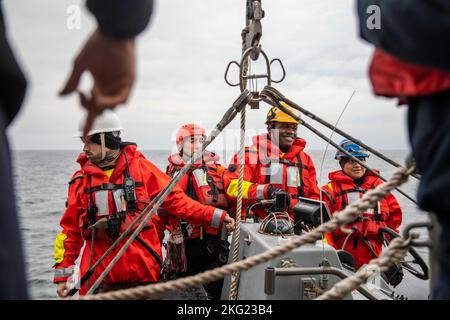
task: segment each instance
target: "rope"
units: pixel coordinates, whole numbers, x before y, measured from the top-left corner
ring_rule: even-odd
[[[403,260],[407,253],[413,237],[411,235],[407,240],[400,237],[393,239],[387,249],[383,251],[379,257],[370,261],[370,262],[366,267],[359,270],[352,276],[345,279],[337,283],[329,290],[319,296],[316,300],[333,300],[342,299],[353,290],[359,288],[362,284],[367,283],[368,279],[380,272],[384,272],[388,270],[390,266]]]
[[[414,166],[406,168],[401,167],[397,169],[389,181],[380,185],[375,189],[371,190],[364,194],[360,200],[349,205],[343,210],[334,214],[330,220],[311,231],[298,237],[294,237],[289,241],[284,244],[257,255],[249,257],[244,260],[211,270],[192,276],[166,282],[128,289],[94,295],[88,295],[78,298],[85,300],[101,300],[106,299],[110,300],[137,299],[143,299],[191,287],[218,280],[234,272],[241,272],[278,257],[296,248],[308,243],[314,243],[318,240],[322,239],[323,233],[329,233],[354,221],[363,213],[374,206],[377,202],[385,197],[396,187],[406,182],[410,174],[414,172]],[[378,259],[384,259],[383,255]]]
[[[239,165],[238,188],[237,203],[236,214],[235,229],[233,235],[233,256],[232,263],[237,262],[239,257],[240,230],[241,223],[242,203],[243,188],[242,187],[243,183],[245,155],[245,106],[241,113],[241,123],[240,148],[238,157]],[[230,287],[229,300],[236,300],[237,296],[238,286],[238,280],[239,274],[236,272],[232,274]]]
[[[235,225],[235,229],[233,233],[232,256],[232,263],[237,262],[239,257],[240,230],[241,224],[242,202],[242,196],[243,192],[242,188],[243,182],[245,155],[245,126],[246,116],[244,107],[241,112],[240,133],[240,147],[238,155],[239,170],[238,173],[238,189]],[[236,271],[231,277],[229,297],[229,300],[236,300],[237,296],[239,275]],[[249,31],[249,22],[246,18],[246,27],[241,31],[242,43],[242,54],[244,54],[246,47],[246,36]],[[242,75],[247,76],[249,63],[248,58],[244,60],[242,67],[244,71]],[[246,88],[246,82],[243,87]]]

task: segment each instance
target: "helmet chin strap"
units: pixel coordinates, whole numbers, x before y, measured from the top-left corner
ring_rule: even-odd
[[[105,137],[105,134],[102,132],[101,134],[100,132],[101,148],[102,156],[100,160],[100,161],[104,160],[104,159],[106,155]]]

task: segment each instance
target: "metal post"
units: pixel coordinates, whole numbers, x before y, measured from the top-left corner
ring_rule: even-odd
[[[275,268],[271,267],[267,267],[265,271],[265,287],[264,291],[266,295],[273,295],[275,291]]]

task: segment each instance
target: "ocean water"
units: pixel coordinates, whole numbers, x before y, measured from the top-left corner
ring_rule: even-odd
[[[64,211],[64,207],[67,195],[68,182],[71,176],[79,167],[75,160],[80,151],[14,151],[13,158],[17,201],[20,214],[21,230],[23,238],[28,282],[32,299],[52,299],[56,297],[56,286],[52,283],[53,275],[53,254],[54,238],[60,230],[59,221]],[[311,155],[317,171],[318,182],[322,185],[328,182],[328,172],[338,170],[338,163],[333,159],[334,151],[328,150],[322,167],[323,151],[313,150],[305,151]],[[423,221],[427,219],[426,213],[418,209],[416,205],[397,192],[393,192],[403,208],[403,221],[400,231],[406,225],[412,222]],[[407,274],[404,281],[399,287],[399,292],[409,293],[409,298],[426,298],[428,294],[428,281],[416,280]],[[144,155],[164,171],[167,164],[168,150],[147,151],[143,150]],[[370,166],[379,170],[385,178],[389,178],[396,169],[372,155],[367,162]],[[403,150],[388,150],[383,153],[402,165],[408,153]],[[415,199],[418,181],[411,177],[409,182],[400,188]],[[222,157],[224,165],[228,162],[234,154],[230,152],[218,152]],[[418,251],[428,263],[428,249],[419,248]],[[422,238],[427,236],[427,232],[423,230],[418,230]]]

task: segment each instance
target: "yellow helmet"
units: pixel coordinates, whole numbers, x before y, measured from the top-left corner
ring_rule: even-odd
[[[299,124],[299,121],[298,121],[283,111],[279,108],[274,106],[270,110],[267,115],[266,120],[266,124],[268,124],[272,122],[277,122],[288,123]],[[293,108],[284,102],[280,102],[281,104],[293,114],[299,117],[300,117],[300,115],[299,111]]]

